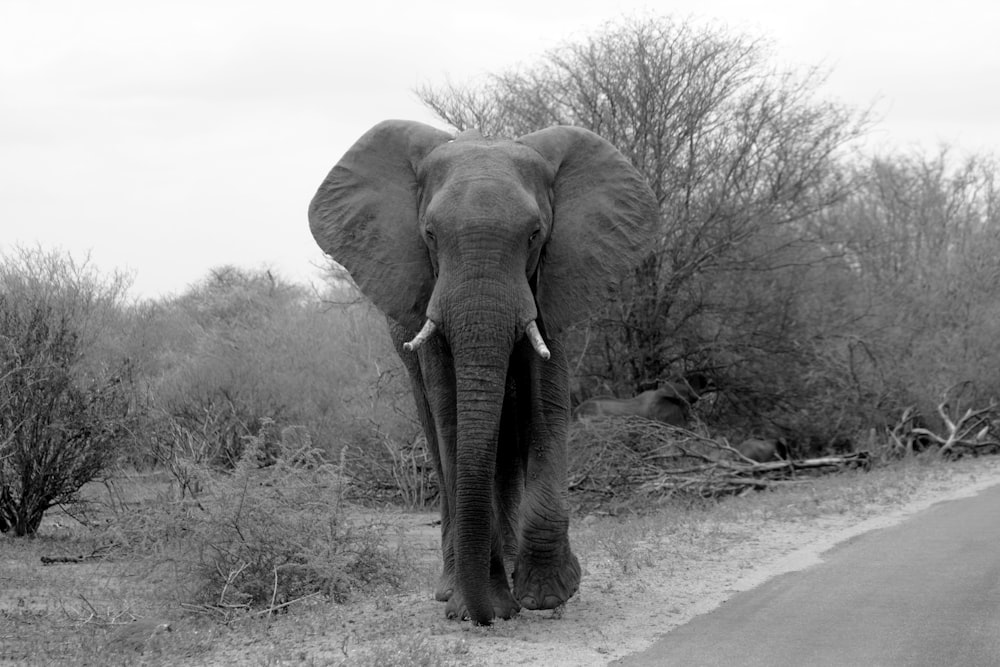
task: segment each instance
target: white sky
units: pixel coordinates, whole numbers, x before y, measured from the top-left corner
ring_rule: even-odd
[[[882,147],[935,149],[943,141],[966,151],[1000,153],[1000,49],[997,45],[1000,3],[954,0],[801,2],[797,0],[674,0],[660,3],[625,0],[507,0],[491,3],[414,0],[177,0],[0,0],[0,251],[16,244],[63,248],[78,255],[88,251],[100,269],[125,268],[135,273],[134,296],[151,297],[180,292],[218,265],[270,266],[287,279],[314,280],[321,256],[308,231],[306,209],[315,189],[351,142],[385,117],[435,121],[411,92],[416,85],[468,81],[470,77],[536,61],[543,52],[628,14],[663,13],[772,40],[776,65],[825,66],[832,72],[824,92],[831,98],[862,109],[873,105],[880,119],[871,141]]]

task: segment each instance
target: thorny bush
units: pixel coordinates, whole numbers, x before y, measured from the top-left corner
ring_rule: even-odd
[[[101,356],[96,349],[97,338],[110,338],[108,311],[113,311],[125,287],[120,278],[107,282],[72,259],[58,254],[24,250],[0,262],[0,533],[11,532],[19,537],[36,533],[46,509],[74,500],[79,489],[105,469],[113,460],[129,425],[132,390],[131,367],[126,359]]]
[[[168,559],[182,578],[176,585],[187,608],[220,613],[225,617],[255,610],[273,611],[299,600],[321,596],[343,603],[359,591],[400,586],[404,570],[399,552],[386,546],[387,524],[377,520],[359,521],[352,518],[344,499],[346,492],[342,461],[335,465],[325,461],[320,451],[307,444],[296,446],[287,442],[269,445],[266,457],[262,438],[248,438],[243,454],[229,474],[205,468],[198,473],[204,485],[198,499],[162,504],[120,516],[114,532],[120,553],[131,551]]]

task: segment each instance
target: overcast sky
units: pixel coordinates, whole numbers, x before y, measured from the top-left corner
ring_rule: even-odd
[[[506,0],[495,3],[363,0],[195,0],[0,0],[0,251],[16,244],[63,248],[79,256],[88,251],[100,269],[123,268],[135,273],[134,296],[153,297],[180,292],[218,265],[269,266],[290,280],[313,281],[321,256],[308,231],[305,208],[325,174],[356,138],[382,118],[404,118],[436,122],[411,92],[416,85],[468,81],[471,77],[535,62],[542,53],[625,15],[658,13],[770,39],[777,66],[825,66],[832,71],[823,94],[853,107],[873,107],[880,120],[871,136],[873,145],[931,151],[944,141],[966,151],[1000,153],[1000,49],[996,45],[1000,3],[956,0],[802,2],[789,0],[673,0],[659,3],[624,0]]]

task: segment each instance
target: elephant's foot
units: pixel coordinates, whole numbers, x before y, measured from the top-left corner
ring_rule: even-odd
[[[577,558],[567,545],[559,558],[534,558],[529,554],[522,555],[518,560],[513,575],[515,596],[524,608],[533,610],[542,609],[554,609],[567,601],[578,589],[581,576],[581,569]]]
[[[521,607],[512,595],[502,560],[495,557],[491,565],[491,571],[489,585],[489,593],[494,618],[508,619],[513,617],[520,611]],[[446,608],[446,617],[450,619],[468,620],[470,616],[461,594],[457,588],[452,588],[449,592]],[[446,578],[443,574],[442,579],[442,586]]]
[[[520,611],[521,607],[514,598],[505,583],[502,589],[492,584],[490,594],[494,618],[507,619],[514,617]],[[456,591],[448,599],[445,612],[447,619],[469,620],[470,616],[461,594]]]

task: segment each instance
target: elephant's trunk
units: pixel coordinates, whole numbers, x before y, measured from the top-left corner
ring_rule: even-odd
[[[490,564],[494,510],[493,491],[500,417],[510,356],[515,342],[516,309],[503,293],[485,296],[481,292],[475,296],[476,308],[462,309],[447,319],[447,337],[454,356],[457,406],[457,467],[455,497],[455,530],[456,584],[461,593],[471,620],[479,624],[489,623],[494,617],[493,601],[490,595]]]
[[[499,422],[503,398],[505,366],[461,363],[456,358],[456,382],[458,386],[457,455],[455,537],[456,579],[471,619],[479,624],[489,623],[495,614],[489,592],[490,554],[492,541],[493,493]],[[467,388],[476,384],[475,392]]]

